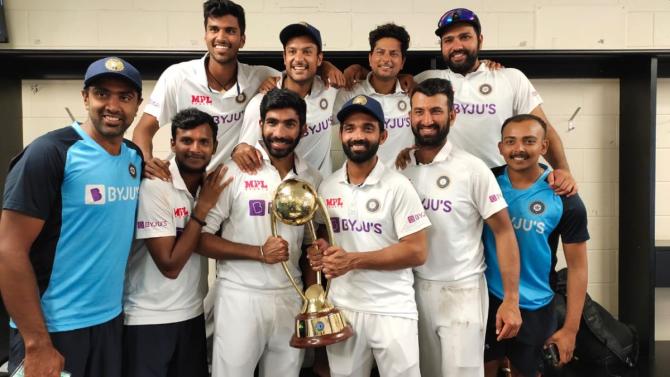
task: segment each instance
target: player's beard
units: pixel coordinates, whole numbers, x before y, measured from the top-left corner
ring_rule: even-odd
[[[446,59],[446,63],[449,69],[454,72],[463,75],[467,74],[473,70],[478,58],[478,50],[470,51],[464,48],[459,50],[451,52],[451,53],[448,59]],[[465,54],[467,56],[463,62],[457,63],[452,62],[451,58],[451,54],[454,54],[456,52],[460,52]]]
[[[415,144],[420,147],[431,147],[443,145],[447,137],[450,128],[448,124],[441,126],[437,123],[433,123],[425,127],[421,122],[415,127],[411,128],[415,138]],[[437,128],[437,133],[433,136],[422,136],[420,133],[420,128],[431,127]]]
[[[300,134],[296,139],[292,140],[287,138],[281,138],[267,137],[263,134],[263,140],[267,149],[268,153],[273,157],[278,158],[283,158],[289,155],[294,151],[298,144],[301,136]],[[283,142],[289,145],[287,148],[283,150],[274,149],[272,146],[272,142]]]
[[[366,162],[373,158],[376,154],[378,150],[379,146],[379,142],[375,143],[371,143],[366,140],[359,140],[357,141],[351,141],[347,143],[342,143],[343,150],[348,159],[355,163],[361,163]],[[355,145],[362,145],[366,146],[366,150],[361,152],[354,152],[351,147]]]

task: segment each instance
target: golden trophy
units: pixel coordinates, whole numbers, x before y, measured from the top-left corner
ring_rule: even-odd
[[[295,318],[295,331],[290,342],[291,346],[297,348],[308,348],[325,346],[345,340],[353,335],[353,331],[340,311],[327,300],[330,284],[328,280],[325,291],[322,286],[320,270],[316,272],[317,283],[312,285],[303,293],[291,274],[286,262],[282,262],[282,267],[293,286],[303,300],[303,305],[301,311]],[[288,179],[278,186],[272,203],[271,218],[272,235],[277,237],[277,220],[289,225],[307,225],[313,240],[317,239],[312,219],[320,207],[327,230],[330,244],[334,244],[332,225],[323,202],[317,195],[316,191],[309,183],[295,179]]]

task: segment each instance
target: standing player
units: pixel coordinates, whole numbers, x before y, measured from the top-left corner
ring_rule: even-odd
[[[411,99],[411,113],[412,129],[418,149],[411,154],[412,161],[403,172],[413,184],[420,196],[433,227],[429,231],[429,250],[427,263],[415,269],[421,356],[421,370],[424,376],[453,376],[464,377],[484,375],[483,356],[488,303],[487,287],[484,272],[486,267],[481,236],[484,221],[490,226],[497,247],[502,276],[501,296],[503,301],[495,314],[495,328],[498,339],[514,337],[521,324],[518,302],[518,285],[519,267],[518,250],[513,230],[500,189],[491,172],[482,161],[452,144],[450,132],[456,116],[453,107],[453,90],[448,80],[428,79],[416,87]]]
[[[380,104],[373,98],[361,95],[345,103],[337,116],[340,123],[340,136],[347,159],[343,167],[324,180],[318,192],[325,202],[333,225],[336,246],[329,247],[322,254],[312,253],[309,260],[315,270],[322,269],[327,279],[331,279],[333,304],[343,311],[356,333],[353,337],[343,342],[327,346],[331,376],[368,376],[375,360],[382,376],[420,376],[417,325],[418,316],[414,294],[412,268],[423,264],[426,259],[426,229],[430,225],[418,196],[408,180],[379,161],[376,152],[387,136],[384,126],[384,115]]]
[[[136,236],[138,240],[129,261],[124,302],[125,322],[124,345],[124,377],[208,376],[203,300],[207,291],[207,258],[195,254],[204,220],[230,179],[223,185],[221,181],[226,172],[220,166],[205,177],[205,170],[216,148],[217,127],[212,116],[193,108],[180,111],[172,120],[172,150],[174,157],[170,162],[172,181],[144,179],[140,188]]]
[[[237,60],[239,49],[244,46],[246,38],[245,33],[246,23],[244,10],[241,6],[230,0],[206,0],[203,5],[205,34],[204,38],[208,52],[202,58],[172,65],[160,77],[133,135],[133,139],[142,149],[147,162],[146,174],[166,179],[170,176],[166,162],[152,157],[152,138],[161,126],[166,125],[177,112],[190,107],[194,107],[212,115],[218,127],[217,142],[218,146],[211,162],[212,167],[224,161],[229,157],[238,139],[245,107],[262,82],[268,77],[279,75],[278,71],[265,66],[252,66],[241,63]]]
[[[300,283],[301,275],[299,264],[304,227],[277,224],[279,237],[271,237],[269,209],[276,188],[284,179],[295,178],[306,181],[317,187],[320,181],[320,174],[294,152],[306,127],[306,104],[296,93],[284,89],[274,89],[264,96],[260,104],[262,139],[255,144],[265,160],[255,175],[242,173],[233,161],[226,164],[234,177],[233,183],[221,195],[217,203],[207,216],[200,245],[203,254],[218,259],[216,290],[213,376],[252,377],[258,364],[260,376],[298,376],[302,364],[303,352],[288,345],[294,330],[294,317],[301,309],[301,301],[278,262],[286,261],[295,280]],[[221,237],[214,235],[221,228]]]
[[[277,88],[284,88],[294,92],[304,99],[307,105],[307,128],[295,152],[308,163],[319,170],[322,175],[327,176],[332,172],[332,166],[330,154],[333,104],[338,91],[334,88],[327,87],[316,73],[323,60],[321,33],[312,25],[303,22],[286,26],[280,33],[280,40],[284,47],[283,56],[286,71],[277,84]],[[253,171],[258,168],[261,162],[260,151],[253,147],[261,137],[258,125],[260,119],[259,106],[264,94],[257,94],[250,102],[244,118],[240,139],[240,144],[235,149],[232,157],[244,171]]]
[[[43,135],[29,145],[11,162],[6,182],[2,215],[0,221],[0,289],[8,312],[13,320],[10,331],[10,373],[14,370],[25,356],[25,377],[57,377],[64,367],[74,377],[121,377],[123,280],[132,239],[142,165],[142,154],[136,146],[122,137],[133,120],[141,102],[142,81],[139,72],[127,62],[119,58],[109,57],[94,62],[87,68],[82,95],[89,118],[82,124],[75,122],[70,126]]]
[[[468,9],[458,8],[446,12],[440,19],[435,33],[440,39],[441,51],[448,70],[428,70],[414,77],[417,83],[429,78],[440,78],[450,80],[455,89],[454,110],[459,115],[450,136],[450,141],[455,145],[481,159],[491,168],[502,165],[504,161],[497,151],[499,125],[512,114],[529,113],[539,116],[548,124],[547,136],[549,141],[549,149],[545,157],[554,169],[550,174],[549,181],[559,195],[577,193],[577,186],[571,174],[559,135],[549,124],[541,106],[542,99],[530,82],[522,72],[513,68],[492,69],[480,61],[478,54],[482,47],[483,37],[479,20],[476,14]]]
[[[587,255],[586,242],[588,238],[586,209],[578,194],[570,197],[557,195],[547,182],[548,168],[538,163],[540,156],[545,154],[549,147],[546,136],[547,126],[542,119],[534,115],[522,114],[507,119],[502,126],[502,137],[498,148],[508,165],[493,169],[508,205],[520,250],[521,267],[519,300],[523,324],[516,338],[497,341],[494,332],[495,326],[489,318],[485,355],[487,376],[496,376],[501,361],[505,357],[510,359],[514,376],[536,377],[542,361],[542,349],[545,344],[555,344],[559,350],[561,364],[571,361],[587,288]],[[556,331],[553,298],[554,294],[556,254],[559,235],[562,241],[568,269],[567,307],[566,318],[562,328]],[[488,280],[491,313],[499,304],[503,293],[495,243],[490,229],[485,226],[484,235],[487,266],[486,275]]]
[[[344,103],[356,96],[361,94],[369,96],[381,103],[385,117],[385,130],[389,134],[384,144],[380,146],[377,154],[380,160],[389,167],[393,166],[398,152],[413,145],[413,138],[410,127],[409,112],[409,97],[401,88],[397,76],[404,66],[406,55],[410,42],[410,36],[403,27],[390,23],[377,27],[369,33],[370,50],[369,55],[369,63],[371,70],[364,80],[354,85],[351,91],[340,90],[335,101],[334,113],[338,112]],[[339,124],[335,119],[333,124]]]

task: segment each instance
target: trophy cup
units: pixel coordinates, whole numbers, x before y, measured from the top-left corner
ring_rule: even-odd
[[[286,262],[282,262],[282,267],[293,286],[303,300],[303,305],[301,311],[295,318],[295,331],[290,342],[291,346],[297,348],[308,348],[325,346],[345,340],[353,335],[353,330],[339,310],[327,300],[330,284],[328,280],[325,291],[321,283],[321,271],[316,272],[317,283],[312,285],[303,293],[291,274]],[[289,225],[307,225],[313,240],[317,239],[316,234],[312,220],[316,212],[320,208],[327,230],[330,243],[334,244],[333,229],[326,208],[323,202],[317,195],[316,191],[309,183],[295,179],[288,179],[278,186],[272,203],[271,218],[272,236],[277,236],[277,220]]]

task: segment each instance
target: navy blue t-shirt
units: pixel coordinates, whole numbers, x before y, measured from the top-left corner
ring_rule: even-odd
[[[492,169],[501,188],[504,198],[508,204],[508,208],[519,246],[521,268],[520,273],[519,291],[520,297],[519,304],[522,309],[536,310],[549,304],[554,294],[556,255],[559,235],[563,243],[579,243],[589,240],[586,209],[578,194],[570,197],[557,195],[546,180],[550,171],[544,165],[545,171],[531,187],[524,189],[514,189],[510,181],[506,165]],[[504,293],[496,252],[495,239],[489,227],[484,226],[484,237],[485,255],[487,266],[486,275],[489,291],[502,300]]]
[[[111,155],[97,143],[76,122],[69,126],[43,135],[29,145],[11,162],[4,193],[4,208],[46,221],[31,247],[30,258],[36,277],[40,294],[41,306],[49,333],[88,327],[107,322],[121,313],[124,274],[133,235],[143,156],[137,146],[124,139],[119,155]]]

